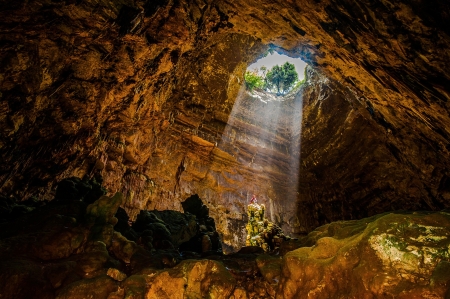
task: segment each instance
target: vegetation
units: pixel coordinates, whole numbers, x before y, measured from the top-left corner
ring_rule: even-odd
[[[264,86],[264,81],[262,77],[258,76],[259,75],[255,72],[247,71],[244,77],[246,86],[248,90],[252,91],[255,87],[258,88],[263,88]]]
[[[246,86],[249,90],[253,90],[253,88],[262,88],[267,91],[272,92],[276,91],[277,94],[284,94],[290,91],[295,84],[298,80],[298,75],[293,64],[287,62],[281,66],[275,65],[272,69],[268,70],[265,66],[261,67],[262,77],[257,72],[253,72],[247,71],[245,75],[245,80]]]
[[[307,69],[305,66],[304,72],[304,76],[302,80],[298,80],[295,84],[295,86],[291,89],[294,90],[298,89],[301,85],[305,83],[307,76]]]

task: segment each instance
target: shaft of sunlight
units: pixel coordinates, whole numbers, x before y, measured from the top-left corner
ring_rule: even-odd
[[[253,193],[257,194],[258,200],[266,205],[266,215],[270,220],[279,224],[286,233],[293,234],[298,223],[296,204],[298,200],[298,189],[300,154],[300,143],[302,116],[302,101],[301,96],[288,95],[281,97],[261,91],[255,90],[251,93],[242,87],[236,100],[219,144],[220,149],[234,156],[242,166],[242,171],[249,171],[251,180],[245,183],[242,192],[238,195],[239,199],[247,204]]]

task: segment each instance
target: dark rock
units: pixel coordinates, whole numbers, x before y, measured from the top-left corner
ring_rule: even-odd
[[[185,213],[190,213],[196,216],[198,220],[199,219],[202,219],[208,217],[209,211],[208,207],[205,205],[203,203],[199,196],[195,194],[183,201],[181,204]]]
[[[69,276],[72,274],[76,267],[76,262],[72,261],[62,261],[64,262],[59,262],[47,264],[44,269],[45,276],[52,285],[53,288],[56,289],[62,286],[66,281],[66,283],[70,280]],[[80,280],[79,276],[76,280]]]
[[[211,251],[212,249],[212,244],[211,240],[209,236],[205,234],[205,235],[202,236],[201,243],[201,247],[202,253],[204,252]]]
[[[32,211],[37,207],[42,204],[33,200],[29,200],[21,202],[17,201],[16,199],[12,197],[0,196],[0,222],[16,219]]]
[[[264,251],[261,247],[257,246],[244,246],[246,247],[242,247],[237,253],[238,254],[260,254],[264,253]]]
[[[26,299],[30,298],[49,299],[54,299],[52,283],[46,279],[41,265],[30,260],[15,260],[5,259],[0,262],[0,294],[2,298],[9,298]]]
[[[193,237],[188,241],[184,242],[185,243],[180,244],[179,249],[181,252],[190,252],[201,253],[202,251],[202,235],[198,235]]]
[[[129,218],[126,212],[123,208],[119,207],[115,216],[118,220],[117,224],[114,227],[114,229],[122,234],[123,236],[132,241],[137,241],[138,237],[139,239],[139,234],[135,232],[129,224]]]
[[[154,241],[159,241],[168,240],[168,241],[172,240],[171,234],[164,224],[160,223],[151,223],[147,224],[146,229],[145,231],[147,236],[152,236]]]
[[[118,220],[118,221],[114,228],[118,231],[120,231],[128,229],[130,227],[129,224],[129,217],[126,212],[122,207],[119,207],[115,215],[115,216]]]
[[[185,214],[175,211],[141,211],[132,227],[137,233],[143,233],[146,231],[152,231],[151,235],[155,246],[155,242],[160,242],[164,240],[170,241],[176,247],[196,235],[198,230],[195,216],[189,214]]]
[[[200,253],[193,251],[181,251],[180,249],[180,256],[184,259],[197,259],[201,258],[202,255]]]
[[[56,191],[54,200],[62,202],[73,201],[85,201],[88,205],[92,203],[102,196],[106,194],[106,189],[101,186],[96,180],[85,179],[81,180],[80,178],[76,177],[72,177],[63,180],[59,182]]]
[[[143,12],[139,9],[125,5],[123,5],[116,20],[116,21],[120,27],[119,31],[119,35],[122,36],[126,35],[126,34],[131,32],[136,29],[137,26],[139,21],[139,17]]]
[[[176,211],[167,210],[163,211],[153,211],[154,214],[165,223],[166,228],[169,230],[171,237],[171,242],[176,246],[190,239],[197,234],[198,230],[197,222],[195,216],[191,215],[187,213],[184,214]]]
[[[132,225],[132,228],[137,232],[142,232],[147,229],[147,225],[154,223],[158,223],[164,225],[165,223],[154,214],[149,211],[143,211],[142,209],[138,215],[135,221]]]
[[[291,240],[287,240],[281,243],[279,250],[279,255],[284,255],[288,252],[292,251],[303,246],[305,246],[305,242],[300,239],[289,239]]]
[[[4,220],[8,219],[13,207],[16,203],[16,200],[13,198],[0,195],[0,221],[4,221]]]

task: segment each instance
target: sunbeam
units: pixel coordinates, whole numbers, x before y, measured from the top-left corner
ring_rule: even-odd
[[[299,222],[296,215],[296,205],[298,194],[298,190],[300,151],[300,141],[302,117],[302,101],[301,92],[292,92],[283,96],[279,96],[260,90],[249,91],[242,87],[237,97],[218,147],[223,150],[233,155],[241,166],[241,171],[251,173],[252,180],[245,183],[246,188],[242,191],[240,200],[244,202],[244,206],[249,203],[252,194],[256,194],[259,202],[265,204],[268,217],[272,221],[280,225],[285,232],[291,235],[295,234],[295,227]]]

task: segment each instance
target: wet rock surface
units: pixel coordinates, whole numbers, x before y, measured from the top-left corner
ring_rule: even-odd
[[[14,298],[97,297],[119,298],[169,296],[163,281],[174,279],[174,296],[202,296],[217,289],[236,298],[297,298],[323,296],[324,291],[337,296],[370,297],[448,297],[448,246],[443,228],[448,231],[446,213],[374,215],[402,209],[439,211],[450,206],[450,115],[449,36],[450,8],[446,0],[428,1],[349,0],[261,1],[250,0],[216,1],[91,1],[25,1],[5,0],[0,2],[0,225],[1,296]],[[241,90],[246,66],[271,49],[304,59],[311,65],[305,85],[281,101]],[[260,257],[260,248],[249,247],[232,256],[220,256],[220,249],[232,253],[245,244],[246,207],[251,193],[259,193],[260,202],[266,205],[268,218],[287,233],[309,236],[281,243],[282,260]],[[182,201],[197,193],[203,203],[181,217]],[[399,222],[398,217],[406,217],[406,228],[393,228],[382,221]],[[326,223],[326,232],[313,230]],[[194,214],[199,228],[192,228]],[[215,279],[200,276],[201,270]],[[271,111],[270,117],[257,117]],[[203,281],[200,290],[195,280]],[[139,216],[140,226],[133,226]]]
[[[426,212],[411,213],[383,214],[360,220],[338,222],[323,226],[312,232],[302,241],[313,246],[305,247],[287,253],[283,259],[282,276],[280,283],[280,298],[315,298],[348,296],[355,298],[363,298],[367,296],[378,298],[389,296],[395,298],[445,298],[449,293],[448,282],[450,278],[448,269],[449,253],[449,214],[445,212],[430,213]]]
[[[193,1],[76,1],[56,2],[39,0],[21,3],[8,0],[0,3],[0,155],[3,159],[0,169],[1,193],[24,200],[34,196],[40,200],[52,200],[56,182],[69,177],[102,176],[111,196],[119,191],[125,196],[123,207],[133,221],[141,210],[182,210],[181,201],[194,194],[200,194],[223,238],[224,248],[230,251],[245,244],[245,234],[236,230],[248,221],[244,215],[248,194],[259,192],[272,220],[288,233],[305,234],[318,226],[335,220],[360,218],[399,208],[437,210],[448,207],[449,193],[449,73],[449,7],[445,0],[436,1],[431,5],[425,1],[293,1]],[[234,117],[232,111],[237,100],[246,66],[269,49],[303,58],[323,77],[302,94],[305,107],[302,131],[286,134],[284,125],[274,125],[273,130],[265,130],[258,119],[238,116],[227,134],[226,129]],[[288,164],[299,151],[303,161],[297,163],[301,169],[297,187],[293,188]],[[255,107],[238,111],[242,115],[254,115],[270,106],[262,102]],[[266,134],[264,144],[254,142],[255,132]],[[283,114],[284,120],[293,114]],[[20,205],[13,209],[20,213]]]
[[[57,199],[36,208],[27,207],[25,203],[15,203],[15,199],[7,198],[8,205],[3,206],[2,215],[5,215],[0,224],[0,266],[4,283],[0,290],[0,297],[5,298],[105,298],[114,292],[118,298],[125,298],[121,282],[126,281],[130,275],[136,272],[172,268],[181,261],[190,258],[200,259],[202,254],[222,255],[220,243],[213,221],[210,221],[207,213],[198,221],[193,214],[174,211],[142,211],[132,226],[125,211],[119,207],[123,202],[123,195],[118,193],[111,197],[101,195],[94,203],[86,190],[102,190],[96,181],[72,178],[62,181],[58,187]],[[20,205],[27,208],[20,214],[9,214],[10,206]],[[136,291],[130,282],[130,293],[138,292],[138,297],[145,295],[145,289]],[[200,236],[209,236],[210,247],[205,247]],[[185,246],[190,251],[182,251],[180,246],[186,243],[191,246]]]
[[[214,248],[210,235],[216,231],[202,228],[208,221],[207,213],[202,212],[199,221],[194,214],[171,211],[142,211],[136,221],[130,225],[126,213],[118,207],[124,197],[119,193],[108,199],[105,195],[88,205],[78,193],[67,201],[53,201],[6,223],[1,223],[0,246],[0,297],[5,298],[119,298],[308,298],[340,297],[361,298],[384,298],[388,296],[396,298],[446,298],[450,292],[450,215],[449,211],[433,212],[402,212],[381,214],[359,220],[334,222],[320,227],[298,240],[284,240],[278,250],[267,253],[259,246],[244,247],[232,254],[224,255],[220,248]],[[201,199],[195,196],[196,211],[204,211]],[[73,213],[74,202],[84,209]],[[86,180],[78,184],[93,185],[97,182]],[[127,238],[117,228],[133,237],[133,241]],[[205,247],[204,236],[208,236],[209,245]]]

